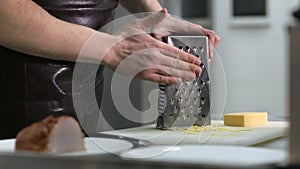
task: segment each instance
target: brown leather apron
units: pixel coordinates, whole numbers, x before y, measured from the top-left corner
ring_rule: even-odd
[[[57,116],[62,115],[69,115],[76,118],[72,97],[72,77],[74,66],[74,62],[59,61],[26,55],[0,46],[0,110],[1,114],[0,123],[0,139],[15,137],[20,130],[26,126],[34,122],[42,119],[49,115]],[[97,30],[114,18],[114,10],[118,4],[118,0],[33,0],[38,4],[54,16],[60,19],[70,22],[90,27]],[[102,75],[103,67],[100,67],[97,74],[96,85],[96,92],[98,105],[101,105],[101,101],[103,81]]]

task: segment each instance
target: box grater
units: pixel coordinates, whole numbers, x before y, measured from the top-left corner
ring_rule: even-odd
[[[181,84],[159,84],[158,113],[159,113],[156,127],[159,129],[168,129],[172,127],[186,127],[196,125],[196,126],[209,125],[211,120],[209,112],[210,108],[210,102],[209,93],[210,85],[208,67],[208,59],[209,55],[208,42],[208,38],[205,36],[170,36],[163,39],[164,42],[190,53],[196,56],[201,58],[202,64],[200,65],[202,68],[202,73],[194,80],[183,80]]]

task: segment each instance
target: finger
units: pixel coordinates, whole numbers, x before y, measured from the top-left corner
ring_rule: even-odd
[[[143,28],[144,29],[148,29],[146,28],[151,27],[159,23],[167,17],[167,11],[163,9],[161,12],[157,12],[141,19],[140,20],[140,24]]]
[[[205,35],[208,36],[209,40],[212,44],[215,44],[215,40],[216,34],[214,31],[204,28],[202,29],[204,30],[202,30]]]
[[[218,44],[220,43],[221,39],[220,37],[216,35],[215,37],[214,44],[211,43],[209,46],[209,58],[210,60],[213,59],[214,51]]]
[[[166,51],[162,51],[161,50],[162,54],[169,56],[170,57],[160,57],[162,58],[162,62],[161,64],[171,67],[183,70],[188,70],[193,72],[197,74],[201,74],[202,70],[200,66],[202,62],[201,61],[201,60],[193,55],[192,56],[192,57],[200,60],[200,64],[198,64],[199,62],[196,64],[184,61],[180,59],[173,58],[171,53]]]
[[[214,45],[215,47],[220,43],[221,39],[218,35],[216,35],[215,40],[215,44]]]
[[[161,63],[159,64],[166,66],[171,67],[175,69],[189,71],[195,73],[197,75],[201,74],[202,70],[200,66],[202,64],[197,65],[186,62],[179,59],[174,58],[166,56],[164,56],[159,58],[161,58]]]
[[[160,52],[174,58],[178,59],[191,63],[198,65],[202,64],[201,63],[201,60],[197,57],[191,54],[181,50],[177,48],[162,42],[158,42],[160,41],[156,42],[159,43],[158,46],[158,48],[162,49]]]
[[[210,43],[209,44],[209,59],[212,59],[214,54],[214,44]]]
[[[157,33],[150,33],[151,36],[157,40],[162,41],[163,39],[163,37],[165,37],[169,35],[170,34],[165,34],[165,35]]]
[[[219,38],[214,31],[203,28],[203,30],[204,34],[208,36],[210,44],[209,42],[209,58],[212,59],[214,54],[214,48],[217,46],[221,39],[220,40],[220,36]]]
[[[150,74],[148,78],[150,78],[148,79],[154,82],[169,84],[173,84],[180,83],[178,78],[170,77],[172,76],[167,76],[159,74],[153,73],[154,74]]]
[[[162,74],[157,73],[157,70],[153,69],[148,69],[146,70],[145,70],[137,74],[137,77],[142,79],[147,80],[154,82],[161,83],[172,84],[181,83],[182,80],[179,78],[174,77]]]
[[[167,8],[163,8],[160,12],[168,14],[168,12]]]
[[[186,62],[176,58],[174,58],[170,56],[171,54],[167,52],[161,53],[163,55],[161,56],[162,55],[157,56],[160,58],[160,63],[158,64],[163,65],[179,69],[186,70],[191,70],[190,65],[189,67],[190,63]]]
[[[174,77],[183,79],[188,80],[195,80],[196,76],[196,74],[189,70],[181,70],[166,66],[160,66],[156,69],[156,73],[163,75],[166,75]]]
[[[214,54],[215,42],[215,37],[212,36],[214,35],[210,35],[209,38],[209,58],[212,59]]]

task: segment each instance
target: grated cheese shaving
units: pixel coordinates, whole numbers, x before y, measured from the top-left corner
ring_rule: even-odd
[[[197,134],[201,132],[210,131],[222,131],[226,132],[224,131],[231,132],[236,132],[251,131],[251,129],[245,129],[229,130],[228,128],[224,127],[213,126],[209,125],[210,126],[191,126],[185,129],[182,129],[175,127],[172,128],[173,131],[178,131],[183,132],[187,134]]]

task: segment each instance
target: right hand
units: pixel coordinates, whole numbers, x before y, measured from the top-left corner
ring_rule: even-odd
[[[149,27],[151,27],[163,21],[167,16],[166,11],[161,11],[143,18],[137,19],[121,29],[115,36],[120,39],[118,43],[112,47],[112,49],[108,52],[104,58],[104,64],[112,70],[124,75],[136,75],[136,77],[143,79],[161,83],[177,83],[181,82],[181,79],[194,80],[199,73],[203,72],[200,66],[201,62],[200,59],[190,54],[160,41],[150,36],[145,30]]]
[[[208,37],[209,41],[209,60],[211,60],[212,59],[214,54],[214,50],[220,42],[221,40],[219,36],[212,30],[207,29],[201,26],[202,25],[195,24],[191,22],[185,21],[185,20],[174,17],[172,15],[168,15],[163,21],[153,26],[152,29],[153,34],[156,39],[160,39],[165,36],[167,36],[173,34],[177,34],[189,36],[190,35],[194,36],[197,35],[203,36],[204,35]]]

